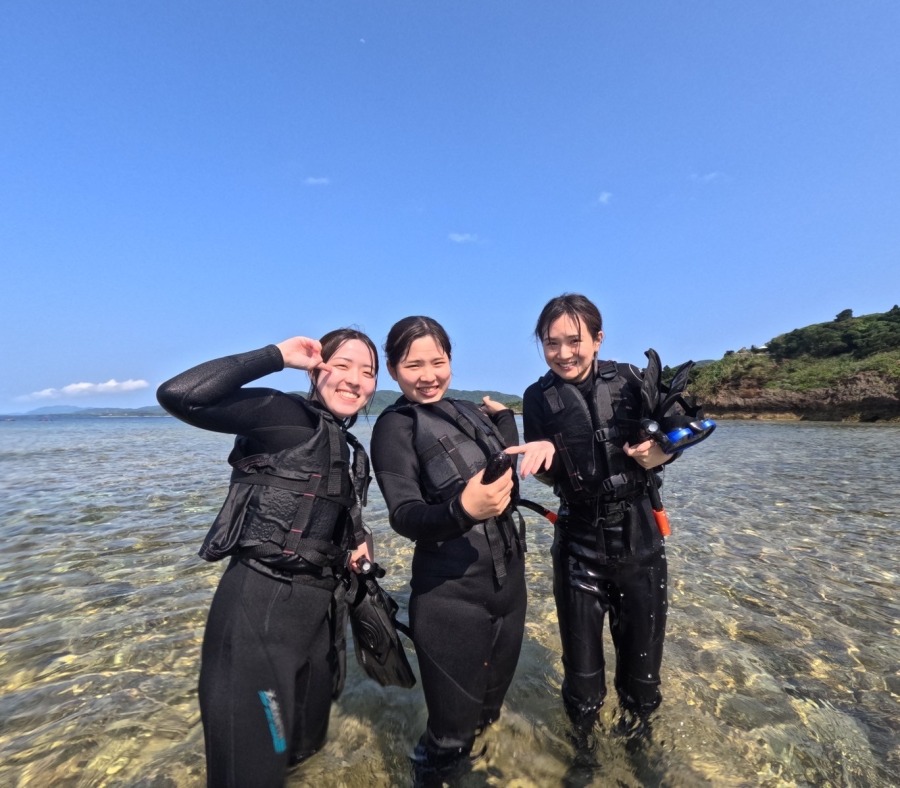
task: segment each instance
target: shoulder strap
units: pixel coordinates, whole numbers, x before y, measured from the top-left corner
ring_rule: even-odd
[[[501,446],[505,445],[502,437],[488,416],[484,414],[476,404],[465,400],[443,399],[431,405],[432,412],[452,424],[471,440],[475,441],[488,455],[494,450],[485,440],[489,436],[498,441]]]
[[[323,416],[323,420],[328,431],[329,455],[330,455],[327,485],[327,494],[336,496],[341,493],[344,469],[346,465],[341,448],[345,433],[330,419]]]
[[[449,400],[443,399],[439,401],[431,404],[431,411],[453,425],[471,439],[475,441],[477,433],[474,426],[469,420],[465,419],[457,408]]]
[[[478,430],[483,434],[492,436],[503,444],[503,438],[490,416],[476,403],[471,401],[453,399],[448,401],[460,414],[463,418],[467,420]]]
[[[555,415],[564,409],[564,405],[555,386],[556,376],[552,371],[548,371],[545,375],[540,378],[538,382],[543,393],[545,401],[551,413]]]
[[[484,453],[486,459],[496,449],[488,443],[487,436],[492,436],[502,446],[506,445],[488,418],[484,416],[475,404],[460,400],[451,400],[443,399],[431,404],[430,412],[456,427],[463,436],[441,436],[438,440],[439,445],[449,456],[461,478],[466,479],[469,473],[468,465],[459,452],[458,445],[465,442],[465,439],[475,442]]]
[[[593,403],[596,410],[595,416],[598,424],[607,424],[613,421],[614,417],[613,401],[617,401],[617,397],[622,385],[615,385],[618,374],[618,368],[615,362],[609,361],[598,361],[596,365],[596,373],[597,379],[594,386],[594,392]]]

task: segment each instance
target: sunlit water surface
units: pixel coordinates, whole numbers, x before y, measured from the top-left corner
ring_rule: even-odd
[[[670,570],[670,615],[663,670],[663,701],[650,743],[635,749],[612,734],[616,703],[604,708],[595,767],[574,766],[559,694],[561,674],[549,555],[552,533],[546,522],[529,513],[529,612],[525,644],[502,718],[485,736],[488,750],[467,785],[892,786],[900,784],[897,570],[900,515],[895,479],[900,458],[900,426],[725,422],[706,443],[690,450],[668,471],[664,497],[675,529],[667,547]],[[230,438],[189,428],[171,419],[86,420],[62,419],[0,422],[0,769],[0,786],[194,786],[204,784],[202,733],[195,693],[201,640],[207,609],[223,566],[206,564],[194,554],[225,493]],[[333,709],[329,741],[323,751],[291,775],[288,785],[391,786],[410,783],[406,756],[423,728],[426,714],[421,689],[381,688],[363,676],[350,656],[347,689]],[[384,583],[406,610],[411,544],[390,531],[383,502],[374,484],[367,515],[378,540],[378,559],[389,571]],[[531,480],[523,486],[526,496],[551,504],[550,492]],[[354,432],[368,442],[370,427],[362,423]]]

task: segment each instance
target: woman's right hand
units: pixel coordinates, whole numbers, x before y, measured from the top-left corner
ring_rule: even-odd
[[[555,452],[555,445],[549,440],[527,442],[526,444],[505,448],[505,453],[512,455],[524,455],[519,469],[522,480],[529,474],[536,474],[542,471],[549,472],[551,468]]]
[[[371,534],[367,534],[364,542],[352,550],[347,562],[349,567],[354,573],[358,574],[362,573],[364,563],[374,563],[374,546],[373,539]]]
[[[512,469],[510,469],[494,482],[487,485],[480,483],[485,470],[478,471],[467,483],[460,496],[460,503],[465,512],[475,520],[482,521],[502,514],[510,504],[513,488]]]
[[[301,336],[297,336],[277,344],[284,360],[285,367],[309,371],[316,369],[327,371],[331,368],[324,363],[321,353],[321,343],[317,340]]]

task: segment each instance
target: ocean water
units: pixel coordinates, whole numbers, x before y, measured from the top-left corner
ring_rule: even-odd
[[[900,786],[900,618],[897,601],[900,512],[895,480],[900,454],[900,426],[724,422],[707,442],[688,451],[668,472],[663,495],[674,529],[667,546],[670,575],[669,625],[663,668],[664,703],[657,713],[652,741],[637,749],[614,735],[615,700],[603,709],[595,764],[575,765],[559,695],[561,676],[549,554],[552,532],[548,523],[529,513],[529,614],[522,656],[500,721],[484,736],[489,750],[465,784],[509,786]],[[195,695],[202,627],[222,566],[207,564],[194,555],[225,494],[230,437],[197,431],[169,418],[92,420],[0,421],[0,786],[199,786],[204,784],[203,739]],[[347,688],[332,712],[329,741],[321,753],[290,775],[288,786],[396,786],[410,783],[406,757],[423,728],[426,714],[421,689],[382,688],[364,677],[350,654]],[[412,545],[389,530],[383,501],[373,483],[367,517],[376,535],[378,560],[389,570],[384,583],[405,610]],[[529,480],[523,494],[552,505],[550,491]],[[366,443],[371,428],[363,422],[354,431]]]

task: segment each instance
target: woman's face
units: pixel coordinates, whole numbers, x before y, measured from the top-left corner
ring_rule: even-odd
[[[423,336],[412,342],[406,355],[395,368],[388,364],[389,374],[398,384],[404,396],[411,402],[425,404],[439,401],[445,394],[451,380],[451,369],[450,360],[445,352],[432,336]]]
[[[364,407],[372,396],[376,386],[376,376],[370,348],[360,340],[350,339],[340,345],[325,363],[331,367],[330,371],[320,371],[316,380],[317,399],[337,418],[348,418],[354,415]]]
[[[551,370],[564,380],[571,383],[577,383],[586,379],[591,371],[593,363],[603,338],[602,330],[593,338],[589,333],[583,321],[577,322],[565,314],[551,323],[542,343],[545,360]]]

